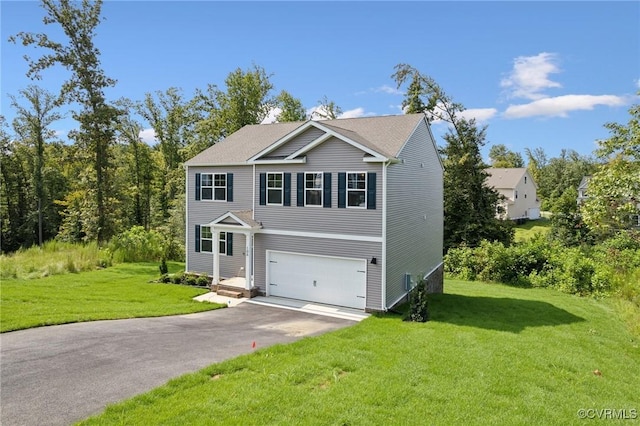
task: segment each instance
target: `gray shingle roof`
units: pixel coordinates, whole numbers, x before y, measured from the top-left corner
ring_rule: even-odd
[[[496,188],[497,189],[510,189],[515,188],[518,183],[527,171],[527,168],[489,168],[485,170],[489,175],[486,181],[487,186]]]
[[[324,120],[318,122],[337,133],[381,154],[388,157],[397,156],[404,144],[424,117],[423,113],[402,115],[352,118],[348,119]],[[207,165],[242,164],[255,155],[268,148],[276,142],[305,124],[305,122],[278,123],[246,126],[187,161],[186,166]]]

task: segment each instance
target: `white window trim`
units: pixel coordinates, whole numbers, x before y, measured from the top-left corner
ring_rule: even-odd
[[[200,201],[211,202],[227,202],[227,180],[228,178],[227,173],[201,173],[200,194]],[[225,186],[223,187],[215,185],[215,181],[216,175],[225,175]],[[215,188],[224,188],[225,192],[225,199],[215,199]],[[204,198],[203,191],[206,187],[211,189],[211,193],[212,199]],[[211,186],[208,185],[206,186],[202,183],[204,176],[211,176]]]
[[[213,253],[213,234],[210,226],[202,225],[200,227],[200,251],[204,253]],[[203,249],[203,242],[206,241],[211,241],[211,249],[210,251],[206,250]],[[204,238],[203,236],[203,232],[204,234],[203,228],[209,228],[209,232],[211,233],[211,238]]]
[[[324,201],[324,172],[304,172],[304,183],[303,181],[304,189],[304,207],[323,207]],[[306,180],[307,175],[316,175],[319,174],[322,176],[320,180],[321,185],[320,188],[307,188],[306,186],[307,178]],[[307,203],[307,190],[320,190],[321,195],[319,204],[314,204],[312,205]]]
[[[367,209],[367,199],[368,173],[364,171],[347,171],[346,174],[345,192],[346,200],[345,207],[353,209]],[[365,185],[364,192],[364,206],[349,206],[349,192],[360,192],[364,190],[360,189],[349,189],[349,174],[364,174],[364,181]]]
[[[284,172],[267,172],[266,177],[266,205],[283,206],[284,200]],[[280,191],[280,203],[269,203],[269,189],[270,191],[269,182],[269,175],[280,175],[281,186],[279,189]],[[277,190],[278,188],[271,188]]]
[[[218,243],[220,249],[220,243],[224,243],[223,248],[224,246],[224,251],[220,250],[219,251],[219,255],[226,256],[227,256],[227,237],[226,239],[227,233],[228,232],[222,231],[219,234]]]

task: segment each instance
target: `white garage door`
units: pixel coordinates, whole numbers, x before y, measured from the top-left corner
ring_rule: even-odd
[[[361,309],[365,309],[366,277],[366,260],[336,257],[320,256],[292,253],[267,251],[267,274],[269,295],[290,298]]]

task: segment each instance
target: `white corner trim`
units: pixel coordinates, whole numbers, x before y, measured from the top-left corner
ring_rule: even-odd
[[[382,166],[382,236],[381,234],[382,242],[381,250],[382,254],[381,265],[381,297],[382,307],[385,312],[388,308],[386,302],[387,294],[386,296],[387,286],[386,280],[387,268],[387,178],[388,174],[387,171],[388,163],[384,163]]]
[[[310,238],[319,238],[341,240],[359,241],[368,242],[374,242],[378,243],[382,242],[382,237],[375,236],[357,235],[325,233],[311,232],[270,229],[260,229],[255,232],[270,235],[277,235]]]

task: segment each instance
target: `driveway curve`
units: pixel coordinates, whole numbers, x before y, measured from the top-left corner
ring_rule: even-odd
[[[0,422],[3,426],[22,425],[67,425],[101,412],[106,406],[152,389],[179,375],[196,371],[208,365],[278,343],[289,343],[304,337],[318,334],[355,324],[353,321],[260,305],[245,303],[231,308],[179,316],[101,321],[45,327],[0,334]]]

